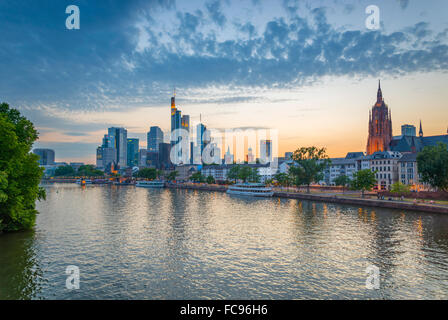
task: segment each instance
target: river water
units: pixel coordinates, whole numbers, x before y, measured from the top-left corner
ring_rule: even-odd
[[[47,185],[47,200],[38,204],[39,213],[34,231],[0,235],[0,299],[408,299],[448,299],[448,216],[443,215],[338,205],[278,198],[258,199],[230,196],[224,193],[185,190],[136,188],[131,186],[90,186],[83,188],[74,184]],[[66,289],[66,266],[79,267],[79,290]],[[366,289],[366,280],[376,276],[365,272],[370,265],[379,269],[379,289]]]

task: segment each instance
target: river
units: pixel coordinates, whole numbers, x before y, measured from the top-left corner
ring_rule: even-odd
[[[171,189],[147,189],[130,186],[93,186],[83,187],[73,184],[46,185],[48,200],[38,203],[39,214],[33,231],[0,235],[0,299],[410,299],[448,299],[448,216],[444,215],[338,205],[278,198],[260,199],[230,196],[224,193]],[[66,289],[66,266],[79,267],[79,289],[72,290]],[[379,269],[379,289],[366,289],[367,268],[373,266]]]

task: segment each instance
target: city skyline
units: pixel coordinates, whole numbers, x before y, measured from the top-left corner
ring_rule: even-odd
[[[57,4],[25,2],[18,4],[0,4],[0,30],[6,30],[5,41],[0,44],[0,65],[5,75],[0,81],[0,97],[33,121],[40,133],[40,139],[33,147],[55,149],[57,160],[95,163],[95,150],[108,127],[125,127],[129,133],[128,138],[139,138],[141,148],[146,147],[146,134],[151,126],[159,126],[165,133],[170,131],[167,106],[173,87],[177,87],[177,103],[184,114],[190,115],[191,126],[199,122],[200,113],[208,128],[226,129],[239,128],[270,128],[279,130],[279,154],[307,145],[325,146],[332,157],[342,156],[348,151],[364,151],[368,132],[368,113],[374,101],[378,78],[382,81],[383,94],[392,113],[393,135],[398,135],[402,124],[418,125],[421,119],[426,136],[445,134],[448,126],[447,85],[448,24],[444,18],[448,3],[436,0],[425,3],[414,1],[379,1],[375,4],[381,9],[381,25],[379,30],[368,30],[365,26],[367,1],[350,1],[343,5],[336,5],[334,1],[229,1],[223,2],[206,0],[188,2],[172,1],[162,2],[134,1],[109,6],[78,0],[81,14],[81,30],[66,30],[65,25],[65,8],[70,1],[62,1]],[[19,12],[29,22],[25,27],[8,18]]]

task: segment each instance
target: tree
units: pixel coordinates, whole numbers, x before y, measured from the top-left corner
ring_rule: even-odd
[[[291,183],[291,176],[286,173],[277,173],[274,177],[274,178],[277,182],[279,184],[282,186],[286,186],[286,187],[290,185]]]
[[[250,172],[248,179],[249,182],[253,182],[255,183],[260,182],[261,177],[260,176],[257,168],[250,168],[249,166]]]
[[[40,200],[45,199],[45,192],[43,188],[39,187],[40,180],[43,175],[43,168],[40,168],[38,162],[39,157],[30,152],[33,144],[37,139],[38,134],[32,123],[20,114],[20,112],[14,109],[10,109],[8,104],[2,103],[0,106],[0,217],[0,231],[15,231],[28,229],[32,228],[35,222],[37,211],[35,207],[36,200]]]
[[[376,182],[375,172],[373,172],[369,169],[365,169],[363,170],[357,171],[354,175],[353,180],[351,185],[354,190],[361,190],[362,194],[363,199],[364,197],[364,193],[366,190],[370,190],[376,185],[377,181]]]
[[[410,192],[410,186],[408,185],[403,184],[399,181],[391,185],[391,187],[390,191],[396,193],[406,193]]]
[[[55,176],[67,176],[71,177],[75,175],[75,171],[73,167],[66,165],[68,166],[61,166],[57,168],[56,168],[55,172]]]
[[[173,171],[169,173],[166,177],[166,178],[168,181],[172,181],[175,180],[177,175],[178,175],[178,172],[177,171]]]
[[[339,175],[334,181],[337,186],[342,186],[343,188],[343,194],[346,186],[347,187],[349,185],[351,181],[349,177],[345,175]]]
[[[89,177],[96,176],[104,176],[104,172],[100,170],[95,168],[95,166],[91,165],[83,165],[79,167],[77,173],[78,176],[85,176]]]
[[[7,176],[8,175],[4,172],[0,172],[0,203],[5,202],[8,198],[6,191],[8,183]],[[0,223],[1,225],[1,220]]]
[[[206,178],[206,182],[209,184],[214,184],[215,182],[215,180],[213,176],[210,175]]]
[[[153,180],[157,178],[158,174],[157,170],[154,168],[143,168],[139,170],[136,175],[138,178],[142,178],[150,180]]]
[[[323,179],[323,172],[326,167],[331,163],[326,153],[326,149],[324,148],[319,149],[313,146],[311,147],[303,147],[296,150],[293,155],[294,164],[289,168],[290,175],[292,175],[294,184],[297,186],[306,185],[308,194],[310,191],[310,184],[313,182],[318,182]]]
[[[447,144],[439,142],[437,146],[427,146],[418,154],[417,159],[418,172],[419,172],[422,181],[429,184],[434,188],[437,188],[444,191],[448,191],[448,148]]]
[[[252,169],[251,167],[247,166],[241,166],[239,169],[238,174],[238,178],[244,182],[245,183],[251,178],[253,174]]]
[[[195,182],[199,182],[201,183],[206,181],[205,177],[202,175],[200,171],[196,171],[198,172],[193,173],[190,178],[191,181]]]
[[[235,183],[239,176],[239,172],[241,167],[240,165],[235,165],[233,166],[232,166],[227,174],[227,178],[231,180],[234,180]]]

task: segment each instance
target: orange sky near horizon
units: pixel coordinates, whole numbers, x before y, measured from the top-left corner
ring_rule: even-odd
[[[327,148],[327,152],[330,157],[344,157],[347,152],[365,151],[367,140],[369,111],[376,100],[378,80],[372,78],[356,79],[348,77],[331,78],[327,77],[311,85],[293,89],[251,90],[250,95],[260,97],[259,99],[231,104],[203,103],[188,103],[187,97],[202,95],[202,91],[184,93],[181,88],[177,89],[177,104],[184,114],[189,114],[192,125],[199,122],[199,115],[202,114],[202,120],[208,128],[227,128],[252,127],[277,129],[279,133],[279,155],[283,156],[284,152],[293,151],[300,147],[313,145]],[[421,119],[425,136],[447,134],[448,120],[448,74],[441,72],[411,74],[401,77],[385,77],[381,79],[383,96],[392,113],[393,135],[400,135],[402,124],[414,124],[417,128]],[[142,137],[148,130],[150,126],[159,125],[166,134],[169,130],[170,120],[170,96],[165,106],[135,108],[126,112],[114,111],[64,113],[61,109],[54,112],[58,115],[79,123],[105,122],[119,124],[128,129],[128,137],[141,137],[140,147],[146,147],[146,140]],[[39,145],[51,142],[94,143],[101,144],[101,140],[108,128],[99,127],[97,131],[91,132],[84,136],[69,136],[61,132],[51,131],[40,134]],[[69,159],[59,158],[55,149],[57,161],[95,163],[95,149],[91,154]],[[215,96],[233,94],[221,88],[211,88],[210,95]],[[227,150],[222,150],[221,155]]]

